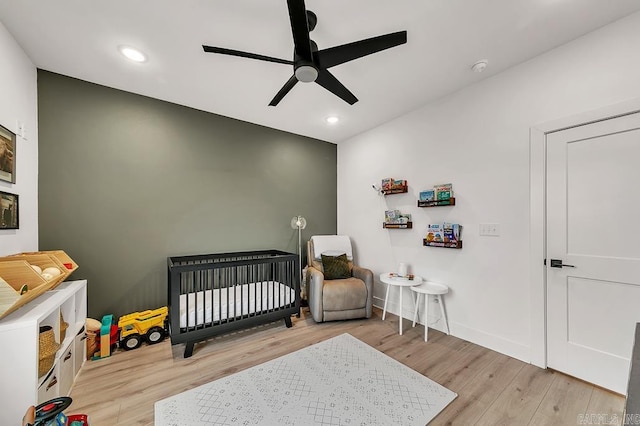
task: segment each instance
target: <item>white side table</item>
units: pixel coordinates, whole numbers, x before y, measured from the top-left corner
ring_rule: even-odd
[[[380,278],[381,282],[387,284],[387,287],[384,305],[382,320],[384,320],[386,316],[387,304],[389,296],[389,290],[391,286],[395,286],[399,288],[399,334],[402,335],[402,295],[404,287],[410,287],[421,284],[423,280],[418,276],[414,276],[413,280],[391,276],[390,273],[381,273]]]
[[[450,291],[447,286],[443,284],[435,283],[427,281],[419,285],[411,287],[412,291],[417,293],[413,323],[413,327],[415,327],[420,299],[421,295],[424,295],[425,307],[424,311],[425,313],[425,335],[424,340],[427,341],[428,335],[428,305],[429,295],[435,296],[440,306],[441,314],[445,324],[447,336],[449,333],[449,329],[448,322],[444,308],[442,296]]]

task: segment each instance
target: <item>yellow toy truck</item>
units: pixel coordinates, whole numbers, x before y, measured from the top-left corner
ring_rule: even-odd
[[[163,341],[167,334],[165,323],[168,313],[168,307],[163,307],[153,310],[148,310],[141,312],[136,312],[120,317],[118,323],[118,327],[120,331],[119,341],[120,347],[126,350],[130,350],[138,348],[142,344],[143,338],[149,344],[155,344]]]

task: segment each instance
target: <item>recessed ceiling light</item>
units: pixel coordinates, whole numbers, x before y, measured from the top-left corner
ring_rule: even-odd
[[[143,53],[136,49],[129,46],[119,46],[118,48],[121,53],[127,58],[135,62],[145,62],[147,58],[146,57]]]
[[[335,124],[339,122],[339,118],[336,116],[330,116],[326,118],[326,122],[329,124]]]
[[[478,61],[471,66],[472,71],[477,72],[475,73],[480,73],[484,71],[488,65],[488,61],[486,60],[481,60],[479,61]]]

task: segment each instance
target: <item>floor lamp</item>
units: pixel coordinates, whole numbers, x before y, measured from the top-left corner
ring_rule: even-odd
[[[306,228],[307,223],[305,218],[299,215],[292,218],[290,223],[292,228],[298,230],[298,244],[299,266],[300,287],[302,290],[303,286],[302,279],[302,250],[301,230]]]

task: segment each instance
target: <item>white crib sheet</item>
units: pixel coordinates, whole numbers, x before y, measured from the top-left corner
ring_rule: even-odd
[[[213,299],[211,295],[212,289],[188,294],[188,323],[190,327],[232,318],[242,315],[284,306],[295,300],[295,290],[281,283],[270,281],[256,284],[252,283],[235,286],[235,292],[226,288],[213,290]],[[180,297],[180,327],[185,329],[187,321],[187,295],[183,293]],[[213,318],[212,315],[212,298],[213,300]]]

